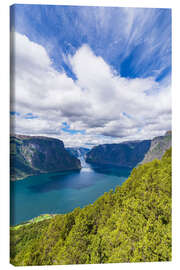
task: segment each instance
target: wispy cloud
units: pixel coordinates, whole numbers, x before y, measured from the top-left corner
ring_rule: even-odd
[[[79,48],[86,44],[92,49],[96,56],[100,56],[122,76],[131,78],[152,76],[157,77],[161,74],[163,79],[163,70],[169,71],[169,76],[171,69],[171,9],[137,8],[89,7],[26,5],[15,5],[12,11],[12,16],[15,14],[14,26],[16,31],[27,36],[31,40],[43,46],[46,50],[50,58],[55,69],[59,71],[63,71],[69,76],[75,79],[75,75],[72,70],[66,55],[74,55]]]

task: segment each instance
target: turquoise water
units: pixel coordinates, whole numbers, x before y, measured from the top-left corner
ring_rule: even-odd
[[[75,171],[63,173],[58,173],[44,174],[28,177],[23,180],[12,182],[11,180],[11,225],[15,225],[26,221],[42,214],[49,214],[66,213],[71,211],[77,207],[82,207],[91,203],[92,203],[100,196],[111,189],[114,190],[117,185],[121,185],[128,177],[130,173],[130,169],[108,167],[110,168],[98,168],[94,169],[90,167],[81,169],[81,171]]]

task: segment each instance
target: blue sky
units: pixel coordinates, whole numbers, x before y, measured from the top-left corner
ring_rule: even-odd
[[[14,53],[18,59],[15,69],[19,70],[23,67],[28,71],[33,66],[37,58],[33,62],[31,54],[37,45],[43,56],[47,68],[45,72],[51,68],[51,72],[69,82],[74,83],[74,89],[79,86],[78,95],[83,99],[74,102],[66,98],[62,101],[60,97],[59,110],[59,116],[56,109],[46,108],[53,117],[48,116],[52,122],[56,119],[59,123],[51,131],[35,128],[33,133],[26,129],[22,130],[22,125],[17,124],[25,118],[34,126],[35,120],[45,120],[45,115],[42,108],[33,107],[30,103],[23,107],[23,101],[17,98],[16,103],[18,104],[16,112],[11,116],[17,118],[16,133],[51,134],[67,140],[67,134],[76,135],[68,138],[69,141],[79,139],[79,143],[91,140],[93,144],[139,138],[150,136],[160,135],[171,127],[170,122],[170,103],[167,107],[171,82],[171,9],[131,8],[89,7],[40,5],[13,5],[11,9],[11,31],[18,34],[18,44],[28,43],[32,49],[21,54],[17,45]],[[118,96],[121,101],[120,95],[125,95],[124,91],[129,92],[129,97],[123,97],[127,103],[126,107],[119,105],[122,109],[116,113],[113,118],[101,113],[99,108],[106,110],[103,104],[109,100],[108,96]],[[35,88],[36,74],[30,72],[31,78],[26,74],[19,76],[20,72],[16,74],[20,80],[23,76],[24,89],[22,96],[28,91],[25,86],[27,82]],[[152,104],[153,115],[148,115],[149,108],[145,110],[143,102],[153,102],[153,98],[162,100],[164,111],[158,111],[158,104]],[[152,123],[152,118],[162,114],[159,121],[159,128],[157,123]],[[37,88],[43,93],[38,93],[36,100],[46,92],[46,86],[43,86],[44,90]],[[138,105],[142,116],[135,116],[133,112],[138,111]],[[143,96],[137,96],[137,86],[141,93],[144,92]],[[138,103],[138,98],[142,98],[142,104]],[[84,108],[86,102],[90,109]],[[96,82],[92,82],[97,73]],[[93,74],[93,67],[98,70]],[[86,66],[80,63],[87,61]],[[82,108],[77,106],[83,102]],[[103,74],[99,72],[98,67],[102,70]],[[135,100],[134,107],[130,104]],[[104,85],[100,82],[104,78]],[[137,133],[133,136],[136,127]],[[118,88],[114,94],[114,88]],[[164,124],[168,120],[169,125]],[[118,122],[121,117],[122,121]],[[149,126],[149,130],[145,126]]]
[[[73,54],[84,44],[88,44],[97,56],[101,56],[106,62],[114,67],[116,71],[124,77],[130,77],[128,78],[155,76],[157,80],[161,80],[171,72],[171,9],[138,9],[130,8],[141,14],[135,18],[131,31],[128,34],[124,33],[124,25],[127,24],[128,16],[125,14],[124,9],[101,7],[54,6],[30,5],[15,5],[12,8],[11,18],[15,18],[12,22],[11,26],[15,27],[16,31],[29,37],[29,39],[40,44],[45,47],[56,69],[60,70],[64,69],[68,76],[74,76],[73,72],[64,60],[62,54]],[[141,19],[147,16],[145,24],[141,27]],[[136,34],[137,26],[143,28]]]

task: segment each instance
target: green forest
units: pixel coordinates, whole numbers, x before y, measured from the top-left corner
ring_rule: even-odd
[[[115,191],[112,190],[106,193],[93,203],[81,209],[79,208],[74,209],[71,213],[55,215],[50,218],[42,219],[38,222],[33,222],[18,226],[11,227],[10,231],[11,235],[11,251],[10,255],[12,264],[17,266],[36,265],[82,264],[105,263],[138,262],[142,262],[171,261],[171,149],[168,149],[160,161],[156,159],[151,162],[141,165],[133,169],[129,178],[120,186],[116,187]]]

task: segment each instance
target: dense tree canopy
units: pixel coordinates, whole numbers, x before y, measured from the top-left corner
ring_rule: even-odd
[[[11,263],[15,265],[40,265],[63,264],[80,264],[103,263],[132,262],[167,261],[171,260],[171,149],[166,152],[161,160],[157,160],[141,165],[133,170],[130,176],[122,186],[118,186],[114,192],[112,190],[107,192],[92,204],[87,206],[82,209],[76,208],[73,212],[65,214],[52,216],[52,218],[11,228]]]

